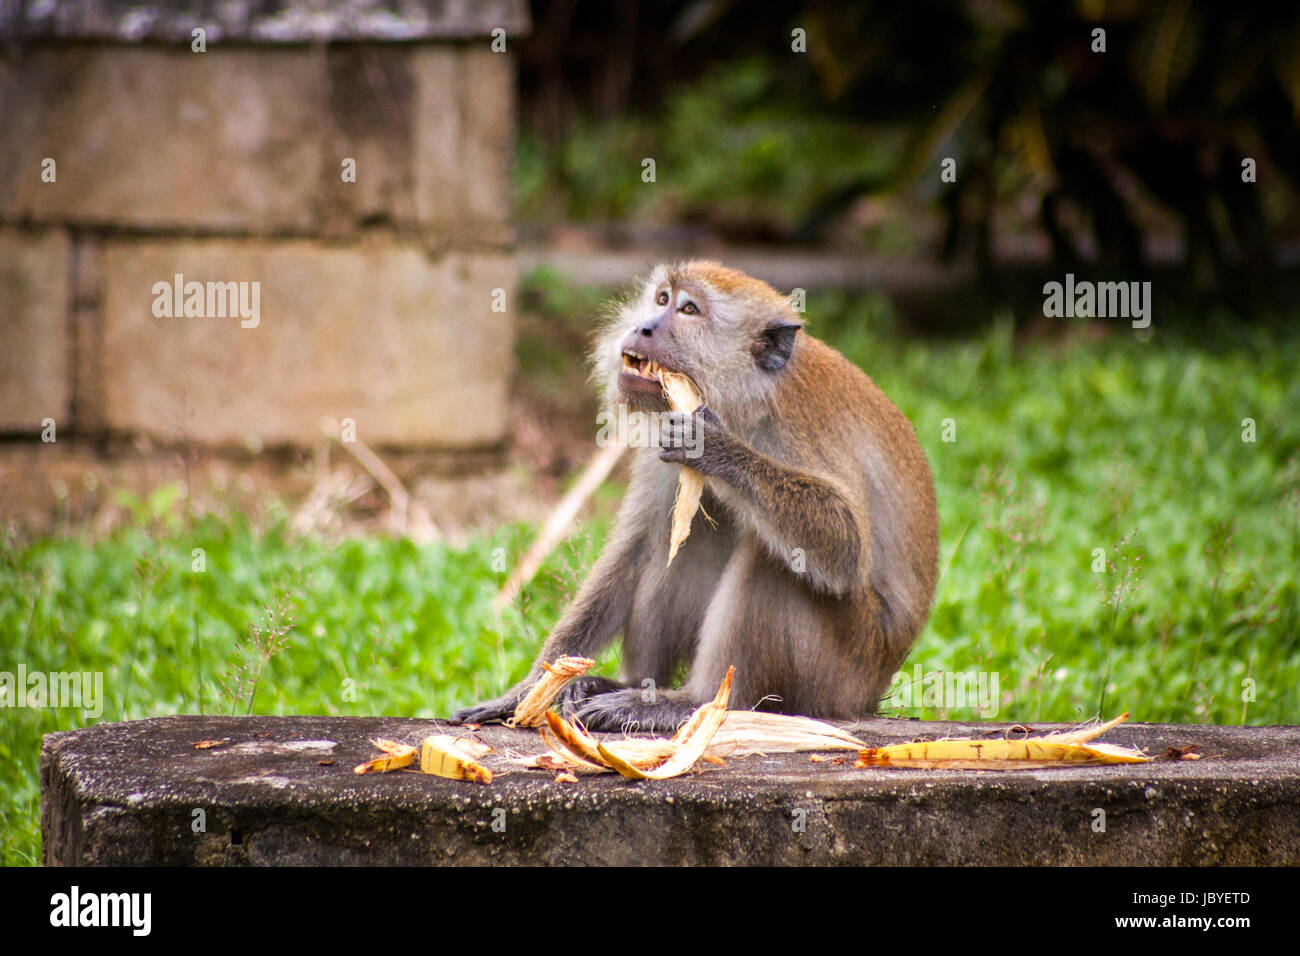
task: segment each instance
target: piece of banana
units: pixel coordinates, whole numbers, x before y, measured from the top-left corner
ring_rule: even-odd
[[[689,536],[693,518],[699,508],[704,485],[704,477],[693,469],[684,466],[680,474],[672,521],[668,562],[670,566],[682,542]],[[703,398],[693,382],[685,375],[664,370],[660,372],[660,383],[671,408],[675,411],[692,414],[704,403]]]
[[[420,749],[420,768],[422,772],[452,779],[465,780],[485,784],[491,783],[493,776],[492,771],[473,758],[482,753],[471,750],[465,741],[448,735],[434,735],[425,738]]]

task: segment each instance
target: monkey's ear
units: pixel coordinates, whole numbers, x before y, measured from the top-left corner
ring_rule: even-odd
[[[802,327],[801,323],[786,323],[782,322],[767,327],[760,336],[754,348],[754,353],[759,366],[771,372],[784,367],[792,353],[797,332]]]

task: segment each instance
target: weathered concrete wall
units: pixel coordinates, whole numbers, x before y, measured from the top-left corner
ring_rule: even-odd
[[[189,3],[158,9],[106,0],[21,5],[0,31],[17,40],[0,55],[0,98],[6,117],[0,137],[0,373],[0,431],[37,435],[44,416],[84,434],[144,433],[217,445],[312,444],[323,416],[356,418],[358,438],[378,445],[464,449],[491,447],[503,441],[512,347],[513,233],[509,222],[514,106],[512,55],[490,49],[492,29],[527,30],[523,0],[482,4],[313,2]],[[218,315],[175,317],[155,314],[155,287],[178,274],[187,282],[257,283],[261,309],[256,326]],[[190,26],[208,28],[207,53],[190,51]],[[355,182],[343,181],[343,160],[355,161]],[[42,178],[45,159],[55,161],[55,181]],[[363,41],[338,45],[298,42],[340,38]],[[147,44],[90,42],[146,38]]]
[[[43,418],[64,419],[70,409],[71,347],[69,340],[70,247],[67,235],[59,230],[18,231],[0,228],[0,417],[0,430],[39,430]]]
[[[1199,744],[1206,760],[1001,772],[852,769],[852,761],[811,763],[807,754],[736,757],[727,766],[665,781],[628,781],[611,774],[557,784],[553,773],[515,769],[487,786],[412,773],[356,776],[351,768],[378,754],[368,740],[383,737],[414,744],[446,727],[432,720],[332,717],[208,717],[188,716],[103,725],[45,737],[41,761],[43,860],[53,865],[270,865],[439,864],[790,865],[813,864],[931,865],[1297,865],[1300,857],[1300,727],[1222,727],[1183,725],[1124,725],[1104,738],[1161,756],[1166,748]],[[875,719],[846,726],[875,746],[916,738],[987,733],[991,726]],[[485,726],[478,734],[497,750],[485,760],[500,771],[507,752],[534,753],[541,747],[534,732]],[[224,740],[216,749],[195,750],[201,740]]]
[[[378,239],[335,246],[305,241],[125,240],[108,241],[104,251],[104,363],[108,369],[105,411],[111,429],[163,433],[181,425],[180,397],[185,398],[191,436],[209,443],[240,443],[253,436],[267,443],[287,443],[319,433],[321,417],[352,418],[367,442],[411,446],[472,445],[504,435],[512,337],[509,314],[491,311],[491,289],[513,287],[511,257],[501,252],[452,252],[433,258],[415,243]],[[260,281],[258,326],[248,328],[240,317],[155,318],[150,288],[159,278],[171,284],[175,275]]]
[[[0,139],[0,217],[8,221],[66,224],[129,231],[244,233],[344,236],[365,222],[450,230],[443,242],[508,241],[514,76],[509,58],[482,46],[455,46],[211,49],[204,55],[164,48],[42,47],[0,64],[0,102],[6,103],[6,135]],[[41,162],[47,156],[57,161],[57,182],[41,181]],[[341,162],[349,157],[357,161],[356,183],[341,181]]]

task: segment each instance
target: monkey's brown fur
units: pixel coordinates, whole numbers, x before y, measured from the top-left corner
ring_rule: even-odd
[[[658,268],[616,313],[597,343],[592,364],[611,401],[661,414],[661,446],[636,449],[630,484],[608,545],[546,642],[529,677],[498,699],[454,714],[453,722],[503,719],[540,674],[540,662],[568,654],[593,656],[622,631],[624,684],[593,678],[570,685],[565,705],[592,729],[672,730],[700,703],[711,698],[729,666],[736,665],[731,704],[820,717],[846,718],[872,712],[928,616],[936,578],[938,525],[932,477],[911,425],[870,379],[837,352],[805,332],[788,301],[765,283],[708,261]],[[699,513],[671,568],[667,563],[673,500],[681,463],[706,475],[703,509],[718,522],[716,530]],[[704,395],[707,407],[693,416],[670,411],[652,383],[624,368],[648,360],[691,377]],[[691,664],[683,689],[666,689],[682,662]],[[689,439],[702,437],[699,457],[688,457]]]

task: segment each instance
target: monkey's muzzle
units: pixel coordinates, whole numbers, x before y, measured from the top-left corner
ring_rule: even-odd
[[[626,350],[622,353],[623,365],[623,372],[658,383],[662,382],[659,374],[664,370],[657,362],[640,353],[630,350]]]
[[[622,354],[622,364],[619,385],[625,395],[638,396],[662,401],[662,373],[670,370],[662,366],[658,362],[635,350],[625,349]]]

